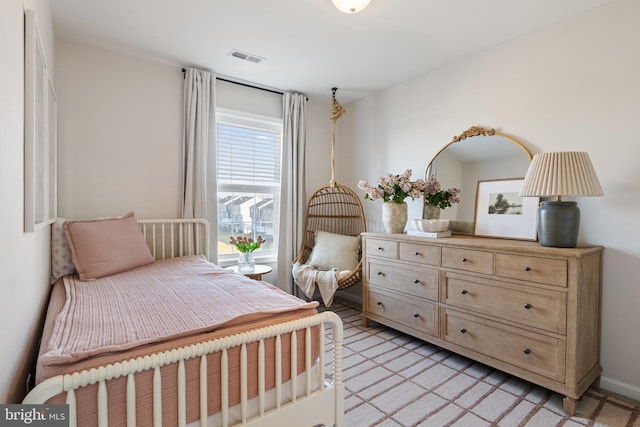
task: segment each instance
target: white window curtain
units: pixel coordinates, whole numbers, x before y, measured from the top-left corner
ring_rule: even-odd
[[[212,171],[208,171],[207,164],[215,165],[215,75],[205,71],[190,68],[185,70],[184,89],[184,122],[182,154],[183,174],[182,214],[183,218],[207,218],[211,224],[211,229],[216,231],[216,197],[207,198],[207,188],[216,188],[216,174]],[[211,260],[217,260],[217,245],[211,245]]]
[[[282,161],[283,167],[281,181],[281,210],[278,241],[278,269],[277,286],[291,294],[293,290],[293,280],[291,272],[291,264],[302,241],[304,230],[306,199],[305,158],[306,148],[306,96],[293,93],[284,93],[283,98],[283,136]]]

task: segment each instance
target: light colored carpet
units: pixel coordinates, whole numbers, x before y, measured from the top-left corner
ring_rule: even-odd
[[[464,357],[411,337],[376,323],[366,329],[362,325],[360,310],[337,300],[330,309],[338,314],[344,322],[344,345],[343,354],[345,389],[345,427],[386,426],[414,426],[437,427],[444,426],[477,427],[494,426],[561,427],[601,426],[614,427],[640,427],[640,403],[611,395],[595,389],[589,389],[579,402],[576,415],[571,417],[564,414],[561,395],[504,373]]]

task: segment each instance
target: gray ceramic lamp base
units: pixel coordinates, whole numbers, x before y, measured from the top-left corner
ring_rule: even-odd
[[[538,234],[539,245],[551,247],[571,248],[576,246],[578,237],[580,217],[580,212],[576,202],[570,201],[542,201],[537,212]]]

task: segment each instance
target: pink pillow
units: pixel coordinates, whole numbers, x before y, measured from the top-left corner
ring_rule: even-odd
[[[150,264],[155,261],[146,243],[133,213],[130,213],[122,217],[101,219],[65,221],[64,226],[65,234],[71,250],[73,262],[81,280],[85,281],[95,279]]]

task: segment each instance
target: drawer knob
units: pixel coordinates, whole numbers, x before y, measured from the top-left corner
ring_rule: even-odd
[[[414,282],[415,284],[419,284],[420,282],[420,280],[419,279],[415,279]]]
[[[384,275],[384,273],[380,271],[378,272],[377,273],[378,276]]]
[[[420,315],[416,313],[415,315],[414,313],[414,318],[416,318],[420,317]]]
[[[524,306],[525,309],[531,309],[532,307],[533,306],[529,303],[525,303]]]
[[[415,254],[417,256],[421,255],[421,253],[416,251]]]
[[[383,247],[379,247],[377,248],[379,251],[383,251],[385,249]]]
[[[529,272],[530,270],[531,272],[531,268],[527,266],[526,268],[525,266],[525,271]]]
[[[460,332],[464,334],[468,331],[467,330],[466,328],[462,328],[461,330],[460,328]]]
[[[378,306],[382,306],[384,304],[382,302],[378,301],[377,304]]]
[[[523,353],[528,355],[529,353],[530,355],[531,351],[529,348],[525,348],[524,350],[523,348]]]
[[[465,289],[463,289],[459,292],[463,295],[465,295],[469,292]]]
[[[463,258],[462,261],[462,262],[466,262],[469,260],[467,258]]]

